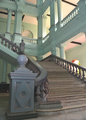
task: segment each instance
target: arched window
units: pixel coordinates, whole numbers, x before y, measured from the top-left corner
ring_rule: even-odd
[[[28,30],[24,30],[22,33],[23,38],[24,37],[33,38],[33,33],[32,32]]]

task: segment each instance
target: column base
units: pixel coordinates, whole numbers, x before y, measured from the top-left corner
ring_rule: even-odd
[[[11,40],[11,34],[8,32],[5,33],[5,38],[9,40]]]
[[[40,61],[43,59],[43,56],[37,56],[37,60]]]
[[[13,42],[16,43],[21,43],[22,37],[22,35],[18,33],[14,33],[13,36]]]
[[[9,108],[6,112],[6,120],[20,120],[33,118],[37,118],[38,116],[37,112],[33,111],[32,112],[28,112],[16,113],[10,113]]]
[[[50,27],[49,30],[51,33],[52,35],[52,32],[56,32],[55,31],[56,26],[54,25]]]
[[[60,51],[58,47],[56,47],[52,49],[51,53],[56,56],[60,57]]]
[[[56,26],[57,26],[57,30],[59,30],[61,27],[61,22],[58,22]]]

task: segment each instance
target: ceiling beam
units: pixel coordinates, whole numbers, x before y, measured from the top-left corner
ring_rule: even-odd
[[[47,14],[47,16],[50,16],[50,14]]]
[[[71,43],[78,44],[78,45],[82,45],[82,43],[73,41],[71,41]]]
[[[7,14],[9,13],[5,12],[0,11],[1,14],[9,15]],[[15,16],[13,13],[12,16]]]
[[[74,6],[77,7],[78,5],[65,0],[61,0],[64,2]]]
[[[22,22],[25,16],[24,14],[22,17]]]

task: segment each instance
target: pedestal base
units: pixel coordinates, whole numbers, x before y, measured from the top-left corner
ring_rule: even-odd
[[[22,37],[22,35],[17,33],[14,33],[13,35],[13,39],[14,43],[21,43]]]
[[[10,38],[11,34],[7,32],[5,34],[5,38],[8,38],[6,39],[11,40],[11,36]]]
[[[25,119],[23,120],[33,118],[37,118],[38,116],[37,112],[33,111],[34,112],[29,112],[15,113],[10,113],[9,109],[8,111],[7,109],[6,116],[6,120],[21,120]]]

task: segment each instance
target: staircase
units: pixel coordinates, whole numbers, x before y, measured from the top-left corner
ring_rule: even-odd
[[[37,110],[39,115],[41,116],[46,115],[50,115],[69,112],[77,111],[86,109],[86,90],[85,83],[76,77],[68,73],[67,70],[64,69],[58,65],[53,62],[48,62],[44,61],[42,62],[37,62],[40,64],[46,69],[48,73],[49,89],[49,94],[47,98],[47,102],[45,103],[40,103],[39,108]]]

